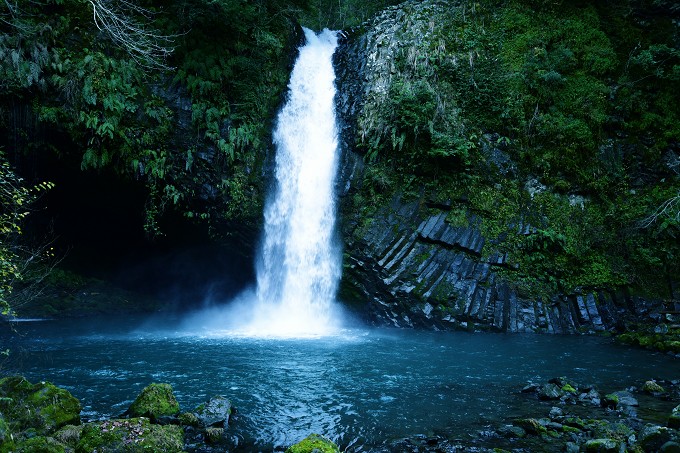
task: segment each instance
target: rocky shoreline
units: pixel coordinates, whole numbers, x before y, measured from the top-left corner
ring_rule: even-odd
[[[644,382],[624,383],[620,389],[599,389],[596,384],[575,382],[566,377],[557,377],[545,382],[531,382],[522,388],[508,388],[517,398],[517,411],[490,425],[462,430],[453,428],[448,432],[425,433],[398,439],[386,439],[377,445],[353,445],[345,451],[397,452],[523,452],[546,451],[587,452],[680,452],[680,380],[648,380]],[[146,387],[120,417],[102,420],[81,420],[81,403],[67,391],[48,382],[31,383],[19,375],[0,379],[0,452],[86,453],[91,452],[188,452],[203,453],[262,450],[254,445],[242,445],[230,426],[237,413],[227,396],[214,396],[193,410],[181,411],[170,384],[154,383]],[[289,453],[340,452],[338,446],[318,433],[284,450]]]
[[[226,396],[215,396],[191,411],[182,412],[169,384],[153,383],[143,389],[126,411],[117,418],[87,421],[81,420],[80,414],[82,407],[79,401],[66,390],[44,381],[33,384],[20,376],[11,376],[0,379],[0,452],[32,453],[153,452],[161,453],[188,452],[204,453],[232,451],[250,451],[248,447],[239,446],[237,439],[229,433],[229,423],[236,411]],[[317,435],[310,436],[285,450],[289,453],[302,453],[314,451],[327,452],[339,451],[331,441]]]

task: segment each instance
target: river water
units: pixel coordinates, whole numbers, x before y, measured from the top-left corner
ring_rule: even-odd
[[[680,374],[680,361],[669,356],[617,345],[604,338],[586,336],[526,335],[449,333],[386,329],[347,329],[334,336],[300,339],[267,339],[188,331],[168,320],[152,323],[138,319],[100,319],[15,323],[13,333],[3,332],[2,343],[12,348],[12,359],[3,371],[23,374],[31,381],[48,380],[71,391],[82,402],[84,420],[117,416],[124,412],[142,388],[153,382],[170,382],[183,411],[189,411],[216,394],[229,397],[239,412],[229,432],[246,449],[269,450],[297,442],[312,432],[323,434],[350,451],[367,451],[386,440],[419,434],[443,433],[460,436],[524,413],[517,393],[528,381],[543,382],[555,376],[567,376],[579,383],[595,383],[601,391],[616,391],[651,378],[677,379]]]

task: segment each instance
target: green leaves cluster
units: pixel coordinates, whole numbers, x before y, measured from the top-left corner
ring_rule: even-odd
[[[174,52],[164,66],[146,67],[92,20],[92,6],[77,0],[46,1],[19,0],[0,6],[0,124],[9,139],[1,142],[16,152],[30,152],[55,146],[31,135],[32,125],[15,122],[16,110],[28,107],[31,115],[42,126],[65,134],[73,144],[55,151],[70,158],[79,155],[83,171],[114,171],[145,182],[148,188],[146,229],[153,234],[160,233],[159,219],[169,206],[191,218],[220,220],[237,217],[253,219],[259,216],[264,188],[258,171],[268,151],[269,129],[286,84],[296,42],[294,19],[310,8],[308,2],[218,0],[145,1],[126,11],[132,24],[142,24],[153,36],[174,37]]]

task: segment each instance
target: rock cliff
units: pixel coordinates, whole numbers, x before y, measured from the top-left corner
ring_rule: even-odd
[[[664,304],[632,295],[620,287],[596,285],[537,295],[529,294],[516,284],[518,266],[498,238],[510,235],[526,239],[538,231],[519,211],[501,235],[490,235],[483,225],[485,213],[471,206],[464,196],[457,200],[443,199],[426,183],[416,184],[416,189],[385,184],[377,207],[365,209],[367,174],[378,159],[370,153],[377,148],[396,151],[401,145],[391,123],[396,117],[385,114],[396,84],[413,82],[423,65],[447,60],[447,64],[468,66],[474,71],[475,59],[485,58],[462,48],[446,48],[442,35],[454,16],[461,17],[474,13],[474,7],[464,2],[408,2],[385,10],[369,23],[344,33],[336,58],[341,144],[343,152],[338,188],[341,195],[341,229],[345,251],[340,298],[373,323],[392,326],[515,332],[572,333],[620,329],[630,320],[658,320],[663,316]],[[485,130],[477,137],[475,146],[484,158],[472,170],[492,180],[514,179],[527,199],[532,199],[534,194],[529,175],[518,176],[516,163],[503,149],[493,131]],[[454,118],[453,132],[469,130],[462,111],[453,102],[449,109]],[[554,194],[573,206],[585,203],[582,196]],[[425,72],[432,77],[446,77],[443,71]]]

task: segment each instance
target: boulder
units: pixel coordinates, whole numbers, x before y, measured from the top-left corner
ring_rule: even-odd
[[[285,453],[339,453],[340,451],[336,444],[329,440],[317,434],[311,434],[306,438],[288,448]]]
[[[90,453],[95,451],[99,453],[116,453],[120,452],[133,453],[155,452],[172,453],[181,453],[184,449],[184,433],[182,427],[175,425],[153,425],[148,418],[131,418],[129,419],[116,419],[90,423],[84,425],[79,441],[76,448],[76,453]]]
[[[196,427],[200,427],[200,422],[196,414],[190,412],[186,412],[179,415],[178,419],[180,424],[185,426]]]
[[[618,391],[606,395],[602,398],[601,402],[601,406],[613,409],[623,409],[627,406],[628,407],[636,407],[640,405],[637,400],[631,393],[627,391]]]
[[[650,380],[645,382],[642,388],[642,391],[646,393],[654,395],[658,395],[662,394],[666,392],[664,388],[653,380]]]
[[[196,409],[195,414],[201,427],[222,427],[226,428],[228,425],[230,416],[233,410],[230,400],[224,396],[217,396],[212,398],[207,402],[201,405]]]
[[[553,383],[549,383],[542,386],[538,391],[538,395],[539,399],[546,400],[556,400],[560,398],[565,395],[565,391],[562,390],[561,387]]]
[[[561,408],[554,406],[552,406],[550,411],[549,416],[551,420],[554,420],[564,415],[564,413]]]
[[[668,424],[667,424],[669,428],[680,429],[680,404],[673,409],[668,421]]]
[[[578,398],[579,401],[589,403],[595,406],[601,406],[601,398],[599,393],[593,387],[587,392],[581,393]]]
[[[218,443],[223,439],[225,428],[210,427],[205,429],[205,438],[206,442],[211,444]]]
[[[669,442],[676,441],[674,432],[667,428],[656,425],[648,424],[643,427],[638,436],[638,444],[646,451],[657,451],[661,449],[661,447]]]
[[[522,438],[526,437],[526,431],[522,428],[518,426],[508,425],[500,427],[497,431],[498,435],[502,437],[509,438]]]
[[[611,439],[591,439],[586,442],[584,446],[585,452],[590,453],[617,453],[625,451],[625,446],[619,442],[615,440]]]
[[[0,380],[0,412],[4,417],[0,425],[0,438],[5,437],[10,433],[17,433],[31,429],[31,436],[45,436],[68,424],[80,424],[81,403],[66,390],[59,388],[48,382],[41,382],[32,384],[21,376],[5,377]]]
[[[154,420],[164,416],[170,416],[178,414],[180,410],[179,404],[175,398],[170,384],[158,383],[153,383],[145,388],[141,392],[130,406],[126,413],[132,417],[148,417]]]
[[[668,441],[660,447],[659,452],[664,453],[680,453],[680,443],[676,441]]]
[[[523,429],[528,434],[535,434],[533,435],[545,434],[547,431],[546,427],[537,420],[533,418],[524,418],[520,419],[513,420],[513,425],[517,426]]]

